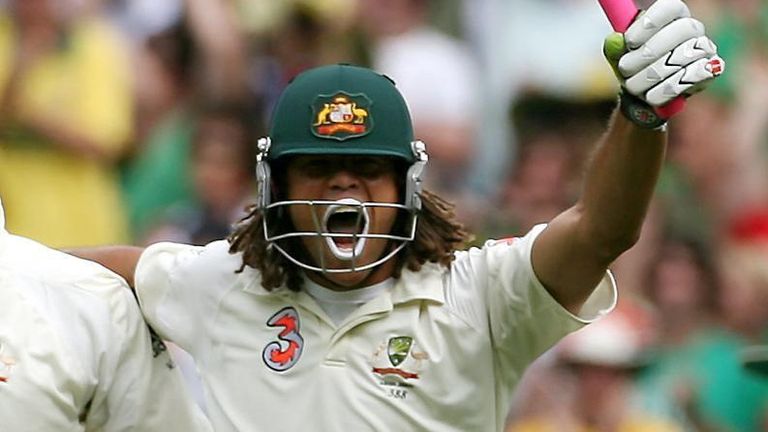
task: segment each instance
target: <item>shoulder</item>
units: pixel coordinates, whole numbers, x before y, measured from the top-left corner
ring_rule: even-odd
[[[533,243],[538,235],[545,227],[541,225],[533,228],[526,236],[487,240],[482,246],[454,252],[454,259],[446,278],[447,291],[458,299],[474,299],[473,301],[484,302],[483,298],[490,292],[495,292],[503,287],[511,285],[523,286],[536,279],[532,267],[530,256]]]
[[[41,277],[22,272],[10,272],[7,279],[8,285],[19,293],[26,303],[36,310],[43,321],[47,322],[55,332],[62,336],[81,352],[86,344],[100,349],[111,344],[110,340],[121,339],[137,329],[143,321],[137,302],[127,284],[117,276],[101,275],[85,276],[76,280],[58,280],[48,277]]]
[[[135,327],[141,322],[141,315],[136,301],[126,281],[120,276],[97,263],[72,256],[23,237],[9,235],[7,251],[2,257],[0,265],[23,296],[44,317],[62,333],[75,333],[82,329],[96,339],[98,335],[111,333],[111,337]]]
[[[196,246],[185,244],[165,242],[157,243],[150,246],[143,252],[140,258],[137,273],[149,267],[160,266],[166,269],[186,272],[197,275],[208,274],[224,274],[233,273],[238,270],[242,262],[242,258],[240,253],[233,254],[229,252],[229,242],[225,240],[218,240],[203,246]]]
[[[124,342],[142,328],[143,322],[140,311],[128,285],[122,278],[100,266],[50,250],[40,250],[47,260],[44,264],[22,268],[10,266],[5,261],[0,269],[4,277],[0,291],[4,301],[20,301],[15,305],[28,311],[28,316],[15,325],[33,326],[38,332],[51,335],[53,355],[61,355],[78,364],[77,369],[84,371],[85,376],[98,376],[105,355],[112,357],[122,350]],[[39,258],[37,252],[34,257]]]
[[[210,292],[210,288],[215,286],[222,287],[229,286],[244,275],[255,273],[252,269],[246,268],[242,273],[238,272],[242,265],[242,254],[229,252],[229,242],[225,240],[219,240],[203,246],[194,246],[183,244],[163,242],[152,245],[143,252],[138,263],[136,273],[136,286],[141,296],[144,287],[149,285],[160,286],[172,286],[182,284],[188,292],[189,288],[199,287]]]
[[[32,287],[29,291],[43,291],[46,298],[40,299],[53,308],[59,308],[68,303],[78,313],[85,315],[92,314],[101,309],[105,309],[111,314],[118,310],[125,314],[126,308],[136,305],[130,288],[123,278],[100,264],[73,256],[45,246],[28,238],[10,235],[7,251],[2,257],[0,265],[19,285]]]
[[[480,246],[474,246],[466,250],[458,251],[454,253],[454,268],[460,268],[464,266],[474,267],[492,265],[503,265],[507,266],[512,265],[516,262],[519,264],[529,264],[530,260],[530,253],[535,240],[545,227],[545,225],[538,225],[531,229],[528,233],[523,236],[515,236],[498,239],[491,239],[487,240]]]
[[[30,280],[35,280],[44,285],[54,287],[62,287],[64,291],[82,291],[95,295],[110,297],[116,294],[123,294],[123,290],[129,292],[127,284],[123,278],[98,263],[76,257],[48,247],[27,238],[11,235],[8,238],[9,243],[7,252],[2,258],[1,266],[11,270],[15,274]]]

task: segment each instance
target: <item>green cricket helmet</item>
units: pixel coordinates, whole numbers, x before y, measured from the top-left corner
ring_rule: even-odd
[[[415,235],[417,215],[421,207],[420,196],[422,176],[428,159],[424,144],[414,140],[412,121],[405,101],[390,78],[366,68],[343,64],[337,64],[310,69],[295,77],[285,89],[274,110],[269,136],[258,141],[257,173],[258,189],[257,204],[263,212],[264,235],[267,241],[293,263],[307,269],[329,273],[367,270],[395,256]],[[285,200],[273,202],[271,168],[278,159],[299,155],[348,155],[393,157],[408,164],[403,203],[360,202],[351,198],[337,201],[309,200]],[[332,254],[349,265],[343,268],[329,268],[323,263],[307,263],[290,254],[282,243],[290,238],[309,237],[323,237]],[[315,212],[315,232],[279,232],[272,227],[269,216],[290,205],[311,206]],[[376,207],[394,207],[407,213],[409,217],[408,229],[402,234],[368,232],[369,209]],[[383,238],[399,242],[384,257],[372,263],[358,263],[358,258],[369,238]],[[342,213],[357,215],[357,231],[335,232],[328,227],[331,216]],[[344,249],[338,246],[333,239],[352,238],[354,247]]]

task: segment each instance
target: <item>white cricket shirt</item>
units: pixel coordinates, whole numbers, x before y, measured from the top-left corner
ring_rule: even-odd
[[[201,248],[164,242],[149,247],[141,256],[135,281],[145,317],[165,337],[177,343],[196,359],[206,391],[209,418],[217,431],[477,431],[501,431],[513,389],[528,363],[564,336],[614,308],[617,290],[609,273],[597,288],[577,318],[559,305],[534,276],[530,257],[531,245],[544,226],[539,226],[522,239],[486,243],[485,247],[457,253],[451,271],[430,263],[419,272],[404,271],[391,290],[385,290],[336,325],[309,294],[282,289],[269,293],[261,287],[258,272],[248,267],[240,274],[241,255],[229,255],[227,241],[218,241]]]
[[[2,208],[0,203],[0,432],[147,431],[209,431],[210,427],[186,395],[179,373],[168,366],[170,362],[167,352],[158,352],[153,357],[153,344],[132,293],[123,279],[99,265],[53,250],[27,239],[11,235],[5,231]],[[154,348],[162,347],[158,340]]]

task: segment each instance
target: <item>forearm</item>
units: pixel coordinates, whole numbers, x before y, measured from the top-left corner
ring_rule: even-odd
[[[621,85],[621,102],[626,110],[613,113],[608,131],[599,144],[587,170],[581,198],[574,206],[554,218],[536,240],[532,252],[532,263],[536,274],[556,300],[571,311],[577,311],[604,275],[608,266],[638,240],[645,215],[649,206],[664,158],[667,138],[666,133],[643,128],[634,124],[652,127],[660,125],[650,107],[665,106],[680,97],[686,97],[702,90],[724,71],[724,62],[717,54],[716,45],[705,35],[703,24],[692,18],[686,5],[679,0],[656,0],[623,34],[613,33],[604,40],[603,52],[616,73]],[[659,80],[651,80],[653,72],[657,73]],[[632,116],[633,124],[625,115]]]
[[[187,20],[192,31],[192,35],[201,50],[204,93],[227,100],[240,98],[246,88],[247,60],[245,43],[236,21],[231,5],[227,2],[219,0],[185,0]]]
[[[64,251],[70,254],[81,258],[96,262],[116,273],[125,279],[132,288],[134,287],[134,275],[139,258],[144,249],[139,247],[129,246],[103,246],[101,247],[78,248]]]
[[[667,139],[666,132],[643,129],[635,126],[617,111],[613,115],[607,132],[590,162],[586,175],[582,196],[576,206],[583,215],[578,222],[582,240],[588,244],[592,250],[608,263],[634,244],[637,239],[657,181],[664,157]]]
[[[575,314],[603,277],[609,264],[633,245],[637,239],[657,180],[665,149],[666,133],[639,129],[617,112],[613,115],[608,131],[599,144],[587,170],[582,195],[578,203],[555,218],[539,236],[534,244],[532,256],[534,270],[539,279],[558,302]]]

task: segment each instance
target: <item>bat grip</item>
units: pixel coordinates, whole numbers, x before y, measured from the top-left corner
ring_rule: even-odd
[[[627,30],[638,14],[640,12],[635,5],[633,0],[598,0],[614,30],[623,34]],[[684,109],[686,101],[683,96],[679,96],[663,106],[653,109],[661,118],[667,120]]]
[[[618,32],[624,33],[628,28],[639,12],[639,11],[632,0],[598,0],[605,13],[613,29]]]

